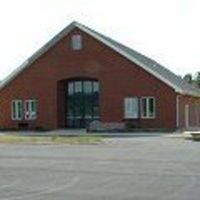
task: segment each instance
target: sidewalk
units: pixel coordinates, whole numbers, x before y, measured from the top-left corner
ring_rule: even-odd
[[[183,137],[183,134],[179,132],[173,132],[175,133],[169,132],[113,132],[91,133],[87,133],[86,129],[63,129],[61,130],[43,131],[10,131],[0,132],[0,135],[10,134],[13,135],[32,136],[74,136],[78,136],[89,135],[93,136],[112,137],[169,137],[178,138]]]

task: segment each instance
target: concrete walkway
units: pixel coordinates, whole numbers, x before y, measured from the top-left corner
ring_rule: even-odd
[[[154,137],[177,137],[183,137],[183,134],[179,132],[113,132],[91,133],[87,133],[86,129],[64,129],[60,130],[44,131],[12,131],[0,132],[0,135],[10,134],[13,135],[33,136],[56,136],[54,135],[61,136],[72,136],[91,135],[95,136],[112,137]]]

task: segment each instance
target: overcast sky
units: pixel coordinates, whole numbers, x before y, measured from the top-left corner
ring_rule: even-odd
[[[144,54],[156,60],[177,74],[182,75],[189,72],[194,73],[200,70],[200,0],[106,0],[19,0],[15,1],[11,0],[0,0],[0,23],[1,27],[0,36],[0,79],[5,78],[10,72],[16,68],[56,34],[74,20],[78,21],[118,41],[123,43]]]

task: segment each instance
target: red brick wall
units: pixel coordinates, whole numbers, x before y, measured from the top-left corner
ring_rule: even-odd
[[[76,29],[75,29],[35,62],[30,67],[25,70],[0,92],[0,128],[12,128],[17,126],[19,122],[12,121],[10,116],[11,111],[10,102],[14,99],[30,99],[35,98],[39,100],[39,114],[38,119],[34,122],[28,122],[32,126],[42,126],[48,128],[55,128],[63,126],[64,122],[64,112],[63,85],[61,80],[65,80],[69,78],[78,77],[88,77],[98,79],[100,83],[100,92],[101,120],[104,122],[122,122],[124,114],[123,105],[124,97],[133,96],[154,96],[156,99],[156,119],[139,120],[140,127],[169,128],[175,128],[176,124],[176,95],[174,90],[145,71],[140,67],[132,63],[125,58],[88,35]],[[71,35],[76,32],[82,33],[83,39],[83,49],[80,51],[73,51],[70,47],[70,41]]]
[[[200,98],[198,98],[187,96],[180,95],[179,98],[179,127],[182,129],[186,129],[192,127],[200,127]],[[185,105],[188,105],[189,107],[189,127],[186,127],[185,117]]]

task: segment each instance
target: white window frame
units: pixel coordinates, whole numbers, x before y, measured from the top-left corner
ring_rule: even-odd
[[[141,97],[140,104],[141,118],[144,119],[155,119],[156,117],[156,98],[152,96],[143,96],[145,97]],[[152,116],[150,116],[149,105],[150,99],[153,99],[153,102],[154,106],[153,104],[154,108],[154,111]],[[146,116],[144,116],[143,107],[141,106],[143,106],[142,102],[145,98],[146,102]]]
[[[72,34],[71,41],[71,46],[72,50],[81,50],[82,48],[82,42],[83,38],[82,40],[82,35],[78,34],[74,34],[73,36]]]
[[[139,117],[139,101],[138,97],[125,97],[124,100],[124,118],[127,119],[138,119]]]
[[[23,101],[19,99],[14,99],[16,100],[12,100],[11,103],[11,119],[14,120],[22,120],[23,118]],[[18,107],[18,103],[21,103],[21,117],[20,115]],[[16,112],[14,115],[14,103],[15,105],[15,112]]]
[[[29,100],[25,100],[24,103],[24,116],[25,120],[36,120],[38,116],[38,100],[34,99],[27,99]],[[35,112],[32,110],[31,111],[32,107],[32,103],[36,103],[37,109]],[[28,108],[27,110],[27,106],[28,104]]]

